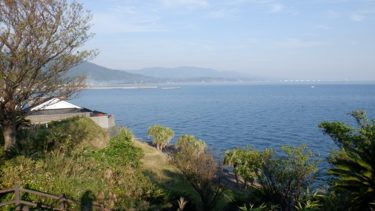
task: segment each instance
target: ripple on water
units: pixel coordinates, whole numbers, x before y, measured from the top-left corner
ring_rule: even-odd
[[[370,117],[374,117],[375,105],[375,85],[316,85],[315,90],[306,86],[278,86],[274,85],[260,86],[230,85],[232,86],[187,86],[168,92],[159,89],[125,90],[85,90],[72,102],[82,106],[114,114],[118,125],[127,126],[140,138],[146,138],[147,128],[151,125],[157,123],[165,125],[175,130],[176,138],[183,134],[192,134],[206,141],[212,151],[220,158],[228,148],[251,146],[261,149],[268,147],[278,147],[282,145],[295,145],[306,144],[313,150],[324,157],[335,147],[331,140],[322,134],[317,125],[323,121],[343,121],[353,124],[351,118],[346,114],[358,108],[368,110]]]

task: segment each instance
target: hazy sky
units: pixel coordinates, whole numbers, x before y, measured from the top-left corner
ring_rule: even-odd
[[[92,31],[96,33],[95,37],[87,43],[87,47],[99,49],[100,53],[92,62],[116,69],[130,69],[159,66],[167,67],[184,66],[194,66],[214,68],[219,70],[245,72],[254,75],[287,79],[366,80],[375,80],[375,0],[215,0],[83,0],[84,7],[93,13],[93,24]]]

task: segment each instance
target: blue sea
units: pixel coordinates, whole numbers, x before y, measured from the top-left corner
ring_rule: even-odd
[[[176,134],[174,141],[182,134],[192,134],[205,141],[216,157],[220,158],[227,149],[238,147],[252,146],[261,149],[268,147],[279,147],[283,145],[290,145],[297,146],[306,143],[320,158],[325,158],[330,151],[336,147],[330,138],[324,135],[318,126],[321,121],[341,121],[351,124],[355,123],[348,113],[358,109],[366,110],[371,118],[375,118],[375,85],[238,85],[186,85],[176,89],[151,88],[147,89],[88,89],[81,92],[72,102],[78,105],[92,109],[106,112],[115,115],[117,125],[129,127],[139,139],[149,140],[146,133],[148,127],[154,124],[161,124],[172,128]]]

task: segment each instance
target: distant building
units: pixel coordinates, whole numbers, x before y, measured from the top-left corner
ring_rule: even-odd
[[[53,98],[37,106],[30,108],[31,114],[25,118],[33,124],[45,124],[52,121],[57,121],[62,120],[73,117],[87,117],[91,119],[98,125],[103,128],[107,129],[111,128],[115,126],[115,120],[113,116],[109,114],[103,112],[92,110],[75,105],[66,101],[61,100],[56,98]]]

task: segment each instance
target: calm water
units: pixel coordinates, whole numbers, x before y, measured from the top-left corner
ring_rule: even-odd
[[[307,144],[315,153],[319,154],[324,158],[330,150],[335,147],[333,143],[328,137],[324,136],[318,126],[321,121],[343,121],[354,124],[348,113],[356,109],[365,109],[372,119],[375,115],[375,85],[317,85],[313,88],[309,85],[229,85],[215,86],[183,86],[179,89],[119,89],[97,90],[86,90],[80,93],[72,102],[85,107],[114,114],[118,125],[129,127],[139,138],[147,139],[146,130],[151,125],[157,123],[170,127],[175,131],[177,137],[184,133],[195,135],[207,143],[216,156],[221,157],[224,151],[230,148],[250,145],[261,149],[267,147],[278,147],[282,145],[294,145]]]

